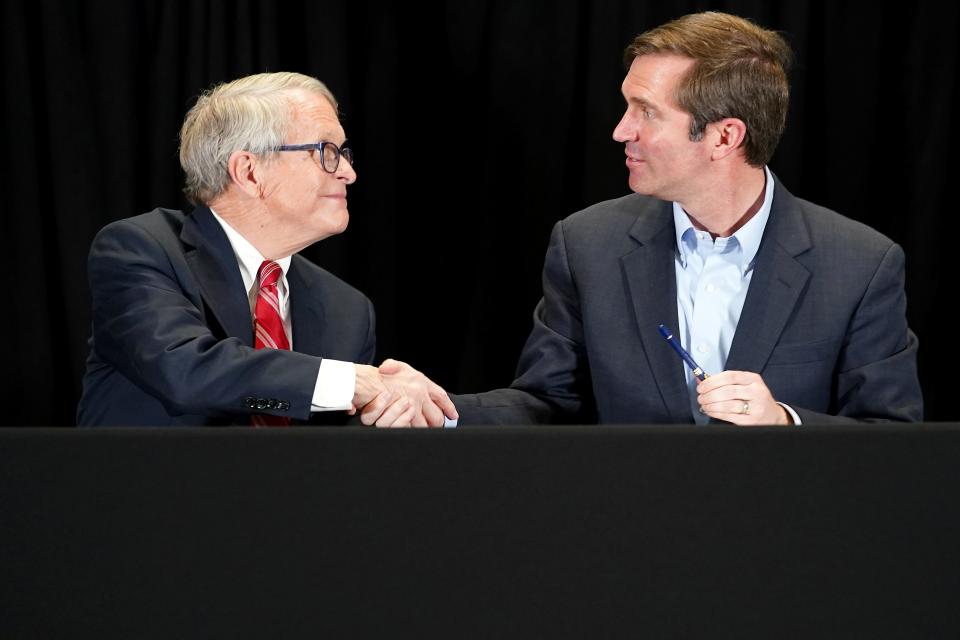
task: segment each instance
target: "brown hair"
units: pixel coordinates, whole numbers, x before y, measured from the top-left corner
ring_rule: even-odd
[[[706,125],[727,118],[738,118],[746,124],[747,131],[744,146],[746,160],[751,165],[762,166],[770,160],[784,129],[789,99],[787,73],[792,57],[791,48],[778,33],[764,29],[746,19],[719,12],[706,12],[687,15],[640,34],[625,51],[625,64],[629,67],[635,57],[653,54],[673,54],[693,59],[695,63],[677,85],[676,100],[680,107],[692,115],[690,138],[695,141],[701,139]]]

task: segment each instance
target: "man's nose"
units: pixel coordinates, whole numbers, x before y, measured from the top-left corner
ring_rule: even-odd
[[[627,142],[633,139],[635,135],[635,127],[630,118],[628,113],[624,113],[621,119],[613,131],[613,139],[618,142]]]
[[[342,157],[341,157],[337,172],[337,178],[343,180],[348,184],[352,184],[356,181],[357,177],[355,170],[351,162]]]

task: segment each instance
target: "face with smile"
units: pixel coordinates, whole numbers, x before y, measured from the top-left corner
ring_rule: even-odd
[[[271,236],[283,239],[286,249],[285,254],[293,253],[315,242],[345,231],[349,218],[346,195],[348,186],[356,181],[356,175],[350,163],[341,156],[337,170],[331,174],[322,168],[319,150],[280,151],[264,166],[262,198],[266,215],[262,219],[262,226],[269,226]],[[292,99],[292,121],[284,144],[302,144],[326,141],[342,146],[346,137],[333,106],[323,96],[300,92]]]
[[[678,82],[694,63],[692,59],[674,55],[652,54],[635,58],[622,84],[622,93],[627,104],[624,115],[614,131],[613,138],[625,145],[626,163],[629,173],[629,186],[635,192],[667,200],[683,202],[695,191],[695,186],[710,160],[708,145],[690,140],[689,134],[692,117],[677,105],[675,95]]]

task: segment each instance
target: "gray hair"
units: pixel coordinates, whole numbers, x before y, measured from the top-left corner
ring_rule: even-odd
[[[184,193],[192,203],[208,203],[224,192],[229,183],[228,160],[234,152],[243,150],[260,155],[270,154],[283,143],[292,119],[291,99],[299,90],[323,96],[337,110],[337,102],[328,88],[316,78],[293,72],[278,72],[252,75],[218,85],[202,94],[186,116],[180,132],[180,163],[186,175]]]

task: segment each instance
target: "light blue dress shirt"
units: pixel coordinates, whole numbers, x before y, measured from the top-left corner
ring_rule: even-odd
[[[762,205],[757,213],[732,236],[713,239],[709,232],[696,230],[680,203],[672,203],[677,243],[675,265],[680,341],[706,373],[713,374],[723,372],[753,273],[755,259],[770,213],[775,183],[769,170],[765,166],[766,186]],[[697,381],[688,367],[684,367],[689,390],[691,411],[696,422],[702,424],[709,422],[709,417],[700,413],[696,389]]]

